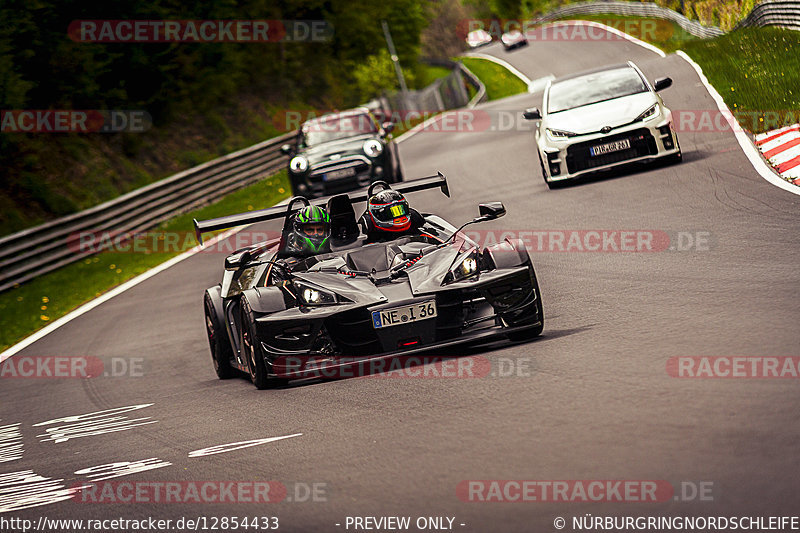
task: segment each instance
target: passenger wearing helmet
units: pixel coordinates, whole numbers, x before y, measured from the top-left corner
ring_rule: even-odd
[[[307,206],[295,213],[292,225],[292,231],[287,241],[286,249],[288,253],[295,255],[311,255],[329,252],[329,241],[331,229],[330,217],[324,208],[316,206]]]
[[[405,235],[417,233],[419,229],[424,223],[423,217],[415,210],[411,209],[403,194],[398,191],[385,188],[368,199],[367,208],[361,219],[361,223],[369,240],[392,239]]]

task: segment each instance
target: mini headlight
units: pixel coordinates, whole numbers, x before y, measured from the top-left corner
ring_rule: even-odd
[[[381,154],[383,150],[383,145],[379,141],[372,139],[365,141],[363,146],[363,150],[366,155],[370,157],[375,157]]]
[[[566,131],[547,128],[546,131],[548,136],[553,140],[563,140],[570,137],[576,136],[577,134],[570,132]]]
[[[300,302],[307,305],[328,305],[337,303],[336,297],[334,294],[302,282],[294,281],[297,297]]]
[[[659,105],[656,103],[649,108],[644,112],[638,116],[636,120],[647,120],[651,119],[656,116],[659,110]]]
[[[289,167],[292,172],[305,172],[309,167],[308,161],[305,157],[301,156],[295,156],[290,160]]]

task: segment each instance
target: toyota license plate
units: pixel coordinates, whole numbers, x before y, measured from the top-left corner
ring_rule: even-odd
[[[590,148],[590,155],[595,156],[617,151],[624,150],[630,148],[630,139],[622,139],[622,140],[600,145],[594,146]]]
[[[353,176],[356,174],[355,168],[346,168],[343,169],[332,171],[324,174],[324,181],[328,181],[340,179]]]
[[[424,302],[416,303],[411,305],[386,309],[372,312],[373,325],[375,329],[405,324],[436,317],[437,315],[435,300],[430,300]]]

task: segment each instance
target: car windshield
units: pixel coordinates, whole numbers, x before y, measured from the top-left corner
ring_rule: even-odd
[[[340,139],[377,132],[376,125],[369,115],[365,114],[329,117],[322,117],[319,119],[305,123],[302,129],[302,144],[307,147],[316,145]]]
[[[555,83],[551,86],[549,94],[548,113],[555,113],[584,106],[591,104],[647,91],[647,88],[637,71],[629,67],[621,68],[593,73]]]

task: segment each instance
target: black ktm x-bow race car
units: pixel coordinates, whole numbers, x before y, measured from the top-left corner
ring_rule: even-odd
[[[361,233],[352,204],[365,201],[379,188],[390,188],[385,182],[375,182],[367,192],[359,191],[311,201],[301,196],[293,197],[287,205],[204,221],[194,221],[198,242],[206,232],[284,217],[282,237],[252,245],[226,257],[222,283],[206,290],[204,299],[206,327],[216,374],[221,378],[231,377],[236,370],[248,373],[258,389],[285,380],[327,375],[324,371],[377,359],[403,356],[462,343],[474,343],[505,335],[515,342],[540,335],[544,324],[542,303],[534,267],[522,241],[510,239],[482,249],[459,230],[468,224],[496,219],[506,214],[502,202],[480,204],[480,216],[458,229],[434,214],[422,213],[423,223],[416,232],[387,241],[371,242]],[[331,222],[330,252],[304,257],[293,256],[285,249],[294,213],[308,205],[326,206]],[[392,185],[401,194],[436,188],[449,197],[448,183],[442,174]]]

